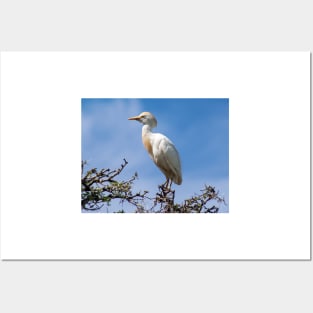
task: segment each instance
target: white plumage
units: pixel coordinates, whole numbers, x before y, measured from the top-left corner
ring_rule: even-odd
[[[154,133],[150,130],[157,126],[157,121],[151,113],[147,112],[143,112],[136,117],[127,118],[130,120],[136,120],[143,124],[142,131],[142,138],[143,144],[147,151],[149,155],[160,170],[162,171],[166,178],[165,186],[170,189],[172,182],[173,182],[179,185],[182,183],[181,164],[179,154],[171,140],[162,134],[158,133]]]

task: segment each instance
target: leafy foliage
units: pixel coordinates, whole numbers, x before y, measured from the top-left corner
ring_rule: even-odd
[[[96,168],[89,170],[85,173],[85,169],[86,161],[82,161],[81,170],[81,205],[83,210],[98,210],[105,206],[108,213],[112,200],[118,200],[121,205],[126,202],[133,206],[136,213],[217,213],[219,208],[214,205],[210,205],[214,199],[218,203],[225,201],[219,196],[214,187],[209,186],[205,186],[200,195],[195,195],[180,204],[175,203],[175,190],[168,189],[163,185],[158,186],[158,191],[154,197],[148,197],[149,191],[133,192],[133,183],[138,177],[136,172],[129,180],[123,181],[119,181],[115,179],[125,168],[128,162],[124,159],[120,167],[114,170],[106,169],[97,170]],[[126,213],[123,209],[114,212],[117,213]]]

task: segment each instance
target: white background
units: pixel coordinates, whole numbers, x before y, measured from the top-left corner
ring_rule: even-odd
[[[0,261],[0,309],[5,312],[62,312],[66,311],[121,312],[161,312],[166,311],[193,312],[252,312],[312,312],[313,261],[275,261],[179,262],[173,261],[93,262],[39,261],[17,262]],[[74,4],[70,1],[38,1],[2,0],[0,14],[0,50],[110,50],[162,50],[215,51],[228,50],[265,51],[270,50],[313,51],[311,2],[306,0],[287,2],[269,0],[248,2],[241,0],[204,1],[200,0],[188,1],[167,0],[151,1],[136,0],[132,1],[79,1]]]
[[[23,53],[3,53],[1,58],[2,78],[2,173],[3,185],[1,231],[1,255],[3,259],[310,259],[309,139],[310,91],[310,54],[302,52],[284,53],[238,53],[155,52],[127,53],[27,52]],[[179,97],[230,98],[230,214],[209,215],[150,215],[80,214],[80,174],[81,98],[124,98]],[[116,116],[116,126],[123,122]]]

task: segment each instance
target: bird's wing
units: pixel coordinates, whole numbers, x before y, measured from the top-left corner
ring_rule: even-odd
[[[160,134],[156,134],[158,135],[153,146],[153,150],[154,160],[157,166],[161,168],[161,169],[167,177],[171,177],[176,184],[181,184],[182,180],[181,173],[181,164],[179,154],[171,140],[165,136]]]

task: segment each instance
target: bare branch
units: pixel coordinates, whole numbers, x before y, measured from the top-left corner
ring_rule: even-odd
[[[119,200],[120,204],[126,202],[134,206],[136,213],[217,213],[220,209],[215,205],[211,205],[212,201],[216,203],[225,203],[224,199],[219,196],[214,187],[206,185],[199,195],[195,195],[185,200],[180,204],[175,203],[175,190],[169,189],[163,185],[159,186],[155,197],[148,197],[149,191],[133,192],[133,183],[138,177],[137,172],[128,180],[119,182],[115,179],[124,169],[129,163],[124,159],[120,167],[115,170],[106,169],[98,170],[94,168],[88,171],[84,175],[84,168],[87,163],[83,160],[82,166],[81,193],[82,191],[81,205],[83,210],[98,210],[106,205],[108,210],[112,200]],[[119,210],[115,213],[124,213],[124,210]]]

